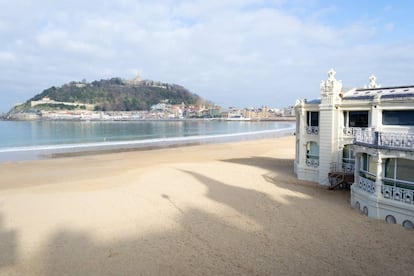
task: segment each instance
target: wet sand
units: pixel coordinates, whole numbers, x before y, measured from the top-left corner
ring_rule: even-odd
[[[330,191],[313,183],[297,180],[293,174],[294,137],[232,143],[202,145],[144,151],[123,152],[0,164],[0,275],[241,275],[393,275],[410,275],[414,269],[414,231],[366,217],[349,206],[350,196],[348,191]]]

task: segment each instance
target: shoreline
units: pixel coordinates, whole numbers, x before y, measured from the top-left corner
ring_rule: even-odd
[[[6,148],[0,150],[0,164],[5,162],[26,161],[53,158],[59,157],[85,155],[97,153],[132,151],[139,150],[158,149],[172,147],[179,147],[198,144],[221,143],[226,143],[247,140],[255,140],[269,138],[274,138],[291,135],[294,131],[293,127],[287,128],[273,130],[269,130],[235,133],[229,134],[207,135],[161,138],[137,140],[102,142],[75,144],[50,145],[38,146]]]

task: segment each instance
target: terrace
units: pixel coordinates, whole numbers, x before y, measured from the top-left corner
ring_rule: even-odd
[[[414,183],[409,181],[393,180],[385,178],[380,182],[382,182],[381,189],[381,194],[384,199],[387,199],[397,201],[408,204],[414,204]],[[375,176],[371,175],[369,176],[361,174],[359,177],[358,183],[356,183],[358,188],[363,191],[370,194],[374,194],[376,191],[376,187]]]
[[[414,151],[414,133],[390,132],[375,131],[368,129],[359,129],[354,131],[354,144],[382,149],[392,149],[408,151]]]

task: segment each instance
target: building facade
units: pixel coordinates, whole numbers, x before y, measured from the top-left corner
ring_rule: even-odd
[[[328,72],[328,79],[321,82],[320,91],[320,98],[315,100],[298,100],[295,107],[296,117],[296,153],[294,167],[295,173],[299,179],[313,181],[329,187],[348,180],[351,184],[351,204],[370,217],[385,220],[390,223],[398,223],[407,228],[414,228],[414,86],[386,87],[382,88],[376,84],[374,75],[369,78],[369,84],[364,88],[356,88],[343,91],[341,81],[336,80],[335,73],[332,69]]]

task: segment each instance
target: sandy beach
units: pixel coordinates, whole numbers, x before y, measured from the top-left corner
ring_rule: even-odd
[[[221,144],[212,144],[154,150],[68,157],[43,160],[0,164],[0,275],[250,275],[412,275],[414,268],[414,231],[369,218],[351,208],[349,191],[330,191],[313,183],[297,180],[293,172],[294,136],[282,138]]]

